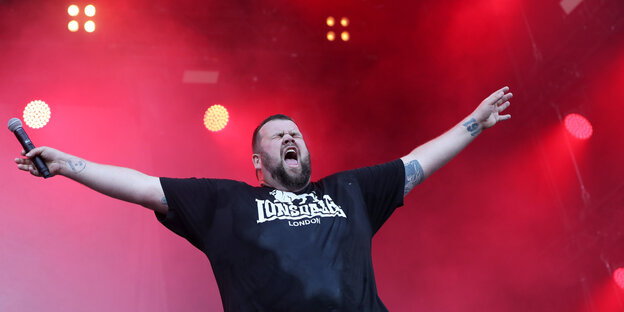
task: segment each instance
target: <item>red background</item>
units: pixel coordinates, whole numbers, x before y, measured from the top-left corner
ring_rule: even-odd
[[[108,1],[96,4],[96,33],[67,32],[67,1],[0,1],[0,121],[20,116],[27,102],[38,98],[50,104],[53,118],[42,130],[26,129],[35,144],[51,146],[96,162],[130,167],[155,176],[232,178],[256,184],[251,159],[251,132],[269,114],[284,113],[296,118],[311,150],[314,180],[337,171],[393,160],[456,124],[496,89],[508,84],[515,95],[509,112],[513,118],[485,132],[454,160],[411,192],[403,208],[398,209],[373,240],[373,257],[380,296],[390,311],[624,311],[624,295],[611,280],[612,271],[624,265],[622,222],[624,218],[623,152],[624,4],[621,0],[585,0],[567,16],[558,1],[519,0],[357,1],[169,1]],[[0,311],[213,311],[222,309],[216,285],[206,256],[159,224],[149,210],[102,196],[66,178],[36,179],[16,169],[13,160],[21,149],[10,131],[3,132],[0,168]],[[564,132],[559,116],[580,112],[594,125],[594,135],[587,141],[574,140]],[[204,110],[218,102],[230,111],[230,123],[222,132],[210,133],[202,124]],[[326,16],[349,17],[350,42],[327,42]],[[181,81],[185,70],[219,71],[217,84],[191,84]],[[581,184],[590,196],[582,197]]]

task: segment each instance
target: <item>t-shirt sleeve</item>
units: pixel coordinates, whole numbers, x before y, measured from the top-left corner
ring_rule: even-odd
[[[365,202],[368,215],[373,229],[373,233],[377,232],[394,211],[397,208],[403,205],[405,174],[404,164],[400,158],[393,161],[373,166],[361,168],[350,171],[357,180]]]
[[[186,179],[160,178],[160,182],[167,200],[168,210],[167,214],[155,213],[158,220],[170,230],[183,237],[200,250],[204,250],[205,244],[204,240],[214,220],[215,211],[218,209],[221,190],[227,187],[228,181],[215,179],[202,179],[190,178]]]

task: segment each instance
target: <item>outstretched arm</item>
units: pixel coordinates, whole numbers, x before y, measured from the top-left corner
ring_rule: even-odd
[[[114,198],[137,204],[164,214],[168,210],[163,190],[157,177],[149,176],[135,170],[126,168],[93,163],[48,147],[38,147],[25,154],[23,150],[21,155],[27,158],[14,158],[18,168],[25,171],[29,171],[34,176],[41,176],[30,159],[38,155],[44,160],[50,171],[51,175],[62,175],[101,193]]]
[[[499,115],[510,105],[509,101],[513,96],[508,87],[505,87],[492,94],[481,102],[479,106],[468,116],[458,124],[440,136],[418,147],[407,155],[401,158],[405,166],[405,182],[404,197],[414,187],[430,175],[449,161],[468,145],[483,130],[494,126],[497,122],[511,118],[511,115]]]

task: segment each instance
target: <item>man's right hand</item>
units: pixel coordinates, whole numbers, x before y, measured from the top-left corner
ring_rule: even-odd
[[[61,169],[68,164],[69,155],[55,149],[48,147],[38,147],[27,153],[22,149],[21,155],[26,158],[15,158],[14,160],[18,169],[30,172],[33,176],[42,177],[41,173],[37,170],[32,161],[35,156],[39,156],[46,164],[50,172],[51,176],[53,176],[61,173]]]

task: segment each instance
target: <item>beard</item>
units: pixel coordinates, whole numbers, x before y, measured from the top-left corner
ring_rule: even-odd
[[[291,191],[297,191],[303,189],[309,183],[311,175],[311,163],[309,155],[304,158],[303,155],[299,161],[301,168],[301,172],[296,174],[291,175],[287,172],[281,159],[274,162],[266,153],[262,152],[261,155],[261,159],[266,168],[269,172],[272,178],[276,180],[288,190]]]

